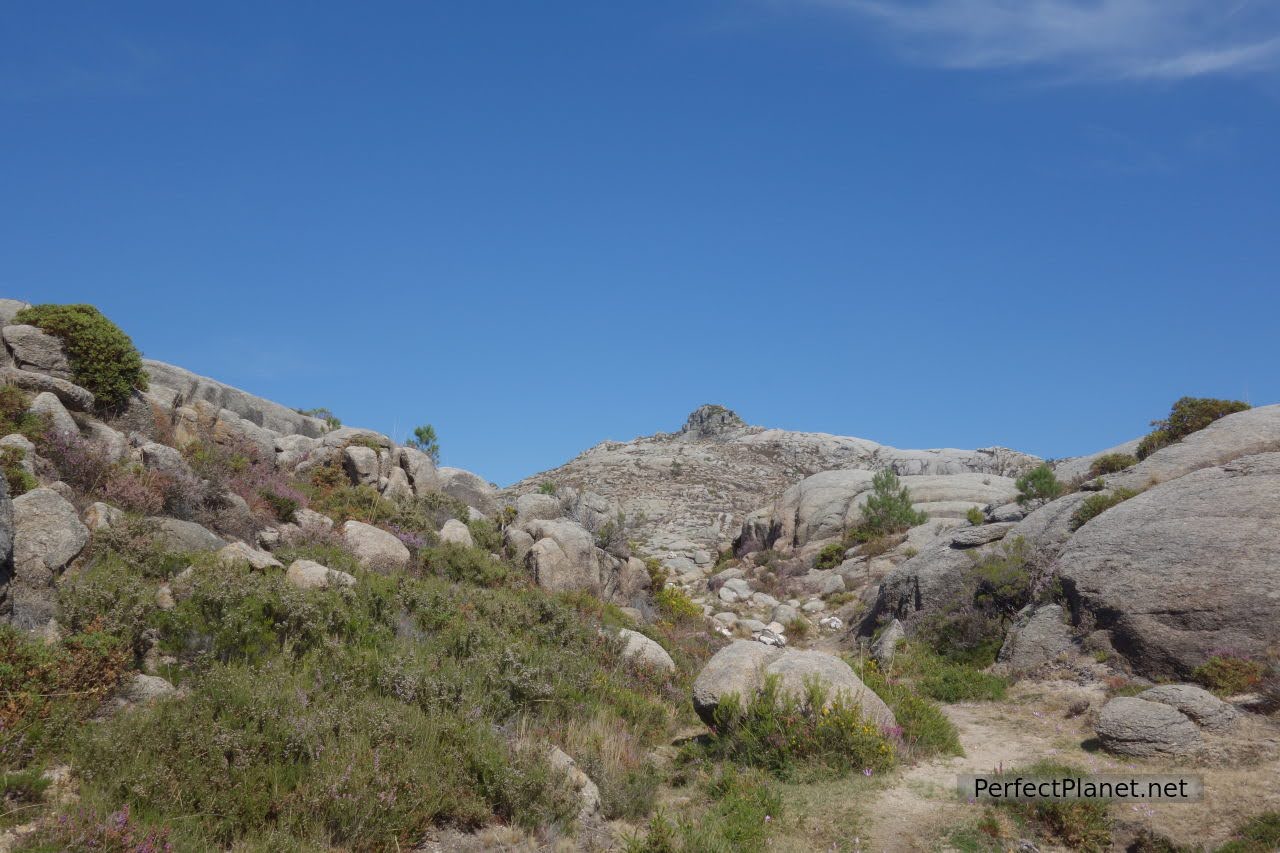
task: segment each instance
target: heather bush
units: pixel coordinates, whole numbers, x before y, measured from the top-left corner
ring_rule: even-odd
[[[90,807],[79,807],[38,828],[35,834],[21,846],[22,853],[52,853],[56,851],[83,850],[98,853],[169,853],[175,849],[169,839],[171,832],[168,828],[151,826],[137,821],[126,806],[118,811],[104,813]]]
[[[1097,457],[1092,463],[1087,476],[1092,479],[1121,471],[1136,464],[1138,460],[1134,455],[1123,453],[1110,453]]]
[[[819,570],[828,570],[833,569],[840,565],[845,559],[845,553],[847,549],[843,543],[832,543],[822,548],[815,560],[814,567]]]
[[[1214,421],[1227,415],[1251,409],[1249,404],[1239,401],[1205,398],[1182,397],[1174,403],[1167,419],[1152,421],[1153,431],[1142,439],[1136,451],[1137,460],[1141,460],[1158,450],[1206,427]]]
[[[128,336],[92,306],[83,304],[65,305],[45,304],[22,310],[15,315],[13,322],[34,325],[62,341],[75,382],[95,394],[95,405],[102,411],[118,408],[126,403],[135,389],[146,390],[148,386],[140,355]]]
[[[103,451],[101,447],[77,434],[66,432],[57,432],[50,429],[39,436],[37,446],[41,454],[51,462],[58,471],[60,479],[80,492],[89,495],[100,494],[110,479],[118,474],[118,467]]]
[[[979,526],[986,523],[986,517],[982,510],[978,507],[974,506],[969,508],[966,512],[966,519],[972,526]]]
[[[1086,853],[1102,853],[1111,849],[1111,821],[1107,813],[1107,802],[1103,800],[1076,799],[1072,800],[1036,800],[1024,802],[1001,802],[997,807],[1013,813],[1023,822],[1033,827],[1042,838],[1062,845],[1071,850]],[[1025,768],[1004,771],[1009,778],[1058,779],[1087,775],[1082,769],[1050,760],[1044,760]]]
[[[490,552],[481,548],[465,546],[453,543],[443,543],[437,546],[425,548],[418,555],[426,571],[453,581],[489,587],[501,585],[514,577],[507,564],[493,556]]]
[[[85,783],[98,796],[156,816],[183,816],[172,824],[184,844],[222,847],[270,830],[358,849],[414,846],[433,824],[446,822],[472,827],[495,816],[530,828],[570,822],[577,806],[565,780],[553,773],[544,755],[512,748],[490,725],[453,709],[434,711],[358,689],[312,659],[297,667],[278,658],[259,666],[214,666],[190,696],[120,716],[86,734],[76,750]],[[192,749],[191,744],[217,744],[217,750]]]
[[[730,765],[709,774],[700,786],[702,795],[709,803],[694,814],[673,819],[664,814],[654,815],[643,833],[625,840],[624,850],[628,853],[762,853],[769,848],[770,833],[781,821],[784,811],[782,798],[767,778],[757,772],[743,772]]]
[[[684,760],[717,759],[762,769],[784,780],[797,781],[839,777],[861,771],[882,771],[891,768],[897,759],[892,739],[874,722],[864,719],[856,702],[842,694],[832,695],[828,686],[815,680],[807,683],[803,696],[781,689],[778,678],[770,676],[757,694],[744,703],[736,694],[722,699],[715,711],[711,736],[687,748]]]
[[[1124,488],[1117,488],[1108,493],[1097,493],[1089,496],[1078,506],[1069,522],[1069,529],[1073,531],[1078,529],[1091,520],[1109,509],[1139,494],[1136,490]]]

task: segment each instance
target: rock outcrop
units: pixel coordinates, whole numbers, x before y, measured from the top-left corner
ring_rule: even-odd
[[[17,627],[27,630],[40,630],[54,618],[56,611],[55,579],[84,548],[89,539],[89,531],[81,522],[74,506],[53,489],[37,488],[12,500],[12,554],[13,574],[8,584],[9,620]],[[0,531],[8,519],[0,512]]]
[[[1002,448],[971,450],[900,450],[863,439],[747,426],[737,415],[721,406],[703,406],[691,414],[678,433],[660,433],[626,442],[605,441],[558,468],[529,477],[501,492],[506,502],[537,491],[545,482],[596,492],[619,507],[632,527],[630,534],[646,552],[661,559],[676,573],[692,568],[696,552],[723,550],[739,535],[746,516],[770,504],[788,488],[817,473],[847,468],[869,473],[887,467],[904,476],[972,474],[990,475],[994,482],[1019,475],[1040,462],[1037,458]],[[926,501],[949,502],[951,496]],[[970,495],[956,495],[964,503]]]
[[[1280,642],[1280,458],[1280,453],[1266,453],[1208,467],[1156,486],[1098,516],[1073,534],[1055,562],[1077,622],[1109,633],[1112,645],[1145,675],[1187,676],[1216,649],[1231,648],[1242,654],[1262,654]]]

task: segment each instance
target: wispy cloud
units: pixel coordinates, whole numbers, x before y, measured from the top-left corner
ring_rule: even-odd
[[[1040,67],[1072,77],[1176,80],[1207,75],[1252,74],[1280,68],[1280,4],[1272,0],[797,0],[834,9],[877,25],[907,56],[922,63],[954,68]]]

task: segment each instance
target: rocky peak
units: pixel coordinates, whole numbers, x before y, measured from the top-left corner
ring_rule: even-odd
[[[681,431],[681,435],[697,438],[713,438],[744,427],[746,423],[732,410],[716,404],[704,404],[689,415]]]

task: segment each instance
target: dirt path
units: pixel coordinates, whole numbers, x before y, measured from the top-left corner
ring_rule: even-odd
[[[1243,720],[1211,749],[1191,760],[1127,760],[1084,750],[1081,745],[1093,735],[1089,715],[1068,718],[1066,711],[1071,704],[1087,697],[1096,709],[1105,701],[1097,687],[1086,688],[1060,681],[1016,684],[1006,701],[998,703],[964,703],[943,707],[957,728],[965,757],[926,761],[906,769],[862,810],[860,849],[869,853],[936,850],[948,831],[977,817],[976,807],[954,798],[956,774],[1025,766],[1047,757],[1096,773],[1194,773],[1204,777],[1205,797],[1203,802],[1179,804],[1117,804],[1112,807],[1118,834],[1144,827],[1179,842],[1207,843],[1210,849],[1226,840],[1238,824],[1259,813],[1280,808],[1280,764],[1275,723],[1259,719]]]
[[[973,806],[955,798],[956,776],[968,772],[991,772],[999,768],[1024,766],[1047,756],[1047,743],[1042,734],[1023,717],[1035,718],[1030,710],[1003,705],[966,703],[946,706],[945,711],[957,729],[966,756],[923,762],[907,769],[892,786],[884,789],[866,809],[862,847],[867,851],[913,851],[933,849],[935,839],[947,829],[961,824],[973,815]]]

